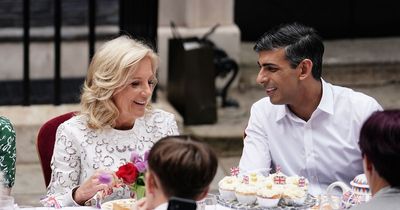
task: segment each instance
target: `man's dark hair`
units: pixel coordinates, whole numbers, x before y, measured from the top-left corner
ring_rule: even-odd
[[[282,25],[267,32],[257,41],[253,49],[257,52],[268,51],[281,48],[285,49],[285,53],[286,57],[290,64],[292,68],[296,68],[304,59],[309,59],[313,62],[312,73],[313,77],[317,80],[320,80],[322,71],[322,63],[324,50],[324,46],[321,37],[317,34],[316,30],[310,27],[305,26],[298,23],[291,23],[293,24]]]
[[[216,174],[218,163],[216,154],[213,151],[207,144],[200,142],[192,137],[186,136],[170,136],[163,138],[153,145],[148,157],[148,164],[149,170],[155,174],[161,183],[164,194],[168,197],[172,196],[190,199],[196,199],[210,184]]]
[[[389,183],[393,187],[400,187],[400,169],[399,165],[400,161],[400,110],[387,110],[385,111],[378,111],[373,113],[365,122],[362,127],[360,134],[360,139],[359,144],[362,154],[366,156],[372,163],[377,173]]]

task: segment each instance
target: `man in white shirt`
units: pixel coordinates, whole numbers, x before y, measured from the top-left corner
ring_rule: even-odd
[[[253,48],[259,55],[258,62],[260,70],[256,81],[264,87],[268,97],[264,98],[253,104],[248,125],[245,131],[244,147],[239,166],[242,173],[256,171],[266,174],[279,165],[283,173],[290,176],[297,175],[306,177],[309,181],[309,193],[314,194],[321,194],[329,184],[337,180],[349,183],[356,175],[362,173],[362,159],[358,144],[358,139],[360,128],[365,119],[373,112],[382,108],[373,98],[347,88],[335,86],[324,81],[321,76],[324,47],[321,39],[313,28],[294,23],[269,31],[260,38]]]

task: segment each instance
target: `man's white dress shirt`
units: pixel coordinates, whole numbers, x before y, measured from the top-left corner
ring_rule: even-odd
[[[359,132],[363,123],[374,111],[383,109],[374,98],[347,88],[332,85],[322,80],[322,87],[323,91],[320,103],[308,121],[304,121],[291,112],[286,105],[272,105],[268,97],[264,98],[253,104],[248,125],[245,131],[246,135],[243,151],[239,166],[241,173],[256,171],[267,175],[271,167],[280,166],[283,173],[290,176],[297,175],[306,177],[310,181],[309,190],[310,194],[319,194],[325,191],[327,186],[331,183],[338,180],[348,183],[357,175],[363,173],[362,159],[358,144]]]

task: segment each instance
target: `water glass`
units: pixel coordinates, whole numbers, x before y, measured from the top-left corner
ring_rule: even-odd
[[[14,210],[14,198],[11,196],[1,195],[0,198],[0,210]]]
[[[208,194],[206,197],[199,201],[197,201],[197,210],[214,210],[216,209],[217,201],[216,195],[212,194]]]
[[[335,210],[340,208],[340,203],[341,201],[339,196],[333,195],[321,194],[323,195],[319,195],[318,198],[319,209],[322,210]]]

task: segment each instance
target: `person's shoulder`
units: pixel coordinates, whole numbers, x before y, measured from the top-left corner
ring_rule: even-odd
[[[150,121],[157,122],[161,122],[173,119],[175,118],[174,114],[171,113],[163,110],[162,109],[152,108],[152,109],[147,111],[144,117],[144,120],[148,122],[152,122]]]
[[[9,119],[3,116],[0,116],[0,127],[9,126],[11,125],[11,123]]]
[[[79,115],[79,114],[73,116],[69,119],[60,124],[57,128],[56,135],[62,136],[64,135],[68,136],[68,139],[74,141],[81,142],[85,140],[84,136],[88,134],[90,132],[95,132],[99,131],[88,127],[87,119],[89,119],[84,115]]]
[[[145,114],[148,116],[159,116],[172,117],[175,115],[171,113],[161,109],[155,108],[151,109],[148,113]]]
[[[80,129],[78,130],[86,129],[88,128],[87,123],[88,118],[84,115],[80,114],[72,116],[70,119],[69,119],[61,123],[59,127],[65,129]]]
[[[87,118],[85,115],[79,114],[77,115],[75,115],[63,122],[62,124],[75,124],[79,123],[86,122]]]
[[[399,195],[395,196],[397,197],[392,197],[388,198],[384,197],[372,197],[372,199],[365,203],[360,204],[350,209],[351,210],[367,210],[386,209],[390,209],[392,210],[399,209],[400,201],[398,198]]]
[[[15,136],[16,134],[13,126],[11,122],[8,118],[1,116],[0,117],[0,135],[6,135],[8,137],[12,137],[12,140],[13,138],[15,143]],[[3,138],[3,140],[6,140],[8,138]]]
[[[356,91],[350,88],[341,86],[331,85],[335,99],[335,100],[349,103],[349,105],[354,106],[361,108],[364,106],[365,107],[374,107],[377,109],[381,108],[381,107],[377,101],[372,97],[361,92]]]
[[[3,116],[0,116],[0,132],[5,132],[10,134],[14,136],[15,138],[15,131],[13,126],[10,120],[7,118]]]

